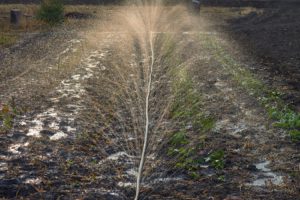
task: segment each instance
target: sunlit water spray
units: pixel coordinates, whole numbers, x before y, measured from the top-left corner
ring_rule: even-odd
[[[176,171],[167,176],[164,170],[170,168],[168,163],[161,164],[164,160],[162,148],[168,139],[168,135],[177,125],[168,122],[167,116],[172,99],[172,75],[170,71],[179,68],[184,68],[191,60],[189,55],[183,61],[177,61],[177,57],[187,45],[182,40],[190,30],[188,18],[182,6],[164,7],[158,1],[151,4],[138,0],[134,5],[121,7],[117,14],[107,21],[102,21],[91,30],[90,34],[86,34],[88,51],[86,57],[76,69],[69,78],[64,79],[54,92],[53,97],[48,100],[54,105],[38,115],[32,120],[22,120],[23,126],[29,126],[27,137],[44,138],[46,128],[51,131],[46,133],[53,134],[47,138],[54,142],[72,137],[81,131],[75,125],[75,120],[85,109],[89,109],[84,101],[91,96],[95,96],[95,108],[98,115],[96,119],[101,121],[101,130],[107,142],[106,146],[99,147],[102,160],[97,163],[99,170],[102,175],[97,177],[99,181],[107,183],[102,188],[98,188],[97,192],[124,199],[142,199],[147,197],[146,193],[140,194],[140,188],[151,188],[172,180],[177,180]],[[32,144],[25,142],[10,145],[9,152],[17,156],[23,153],[18,150],[27,147]],[[62,51],[60,55],[66,55],[73,47]],[[60,125],[63,120],[68,120],[68,126]],[[90,80],[92,88],[85,88]],[[103,44],[107,42],[107,46]]]
[[[102,195],[99,199],[153,199],[151,195],[166,185],[169,193],[173,186],[186,178],[184,170],[174,167],[178,157],[167,155],[171,135],[179,130],[190,130],[192,125],[174,120],[169,115],[175,97],[173,86],[182,80],[189,69],[195,65],[200,72],[201,65],[197,65],[198,60],[209,60],[212,55],[197,51],[197,35],[202,34],[215,34],[210,32],[199,32],[185,8],[181,6],[162,6],[158,0],[151,4],[144,1],[137,1],[132,5],[119,7],[117,12],[106,20],[99,20],[91,29],[89,33],[84,32],[84,36],[87,41],[87,49],[91,49],[70,77],[62,81],[60,85],[55,89],[56,93],[49,99],[54,106],[36,115],[36,118],[21,122],[20,126],[31,125],[26,136],[31,137],[45,137],[41,135],[45,128],[56,133],[48,138],[53,142],[58,142],[71,139],[77,141],[79,146],[82,144],[73,138],[81,135],[85,130],[90,131],[91,138],[83,138],[83,145],[88,153],[84,168],[94,170],[90,177],[84,173],[89,188],[80,190],[88,194],[95,192]],[[225,126],[233,135],[237,135],[241,130],[248,130],[244,122],[233,126],[228,125],[230,120],[224,120],[216,123],[216,127],[223,131]],[[271,182],[275,184],[282,182],[282,177],[276,175],[267,168],[268,162],[257,164],[260,174],[271,177]],[[26,140],[21,143],[15,143],[8,147],[8,151],[16,156],[22,156],[23,150],[32,144]],[[78,118],[91,117],[83,122],[86,129],[79,125],[59,125],[63,118],[67,118],[72,123]],[[220,79],[213,85],[224,94],[232,92],[232,88]],[[25,184],[40,184],[42,179],[38,177],[25,180]],[[263,185],[268,179],[263,178],[255,181],[250,185]],[[64,55],[73,49],[71,45],[59,55]],[[0,161],[0,168],[8,168],[7,164]],[[85,144],[86,140],[96,145]],[[193,75],[187,77],[193,80]],[[80,149],[81,153],[85,151]]]
[[[160,167],[162,149],[166,143],[169,134],[175,128],[176,124],[171,124],[167,119],[168,114],[172,100],[172,75],[170,71],[184,68],[194,61],[192,55],[188,55],[183,61],[179,59],[181,53],[188,43],[184,38],[191,32],[190,17],[183,6],[164,6],[158,1],[150,3],[143,1],[136,1],[134,5],[122,7],[118,14],[107,23],[99,24],[97,28],[87,36],[92,45],[97,45],[97,38],[110,34],[115,38],[115,42],[111,46],[111,57],[107,64],[108,68],[99,78],[99,84],[106,86],[98,91],[106,102],[98,109],[105,127],[106,138],[116,147],[116,151],[98,164],[110,163],[114,168],[118,169],[123,161],[122,169],[125,173],[118,181],[118,186],[123,187],[135,188],[134,199],[141,199],[140,192],[141,187],[148,187],[157,186],[166,182],[178,179],[175,171],[167,177]],[[165,165],[166,169],[175,162],[176,158],[170,163]],[[130,194],[127,198],[134,194]]]

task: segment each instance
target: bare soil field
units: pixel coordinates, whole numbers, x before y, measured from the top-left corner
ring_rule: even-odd
[[[110,6],[66,6],[66,13],[75,12],[87,14],[92,17],[67,19],[62,25],[50,27],[37,21],[30,21],[31,27],[27,25],[16,28],[7,25],[7,14],[11,8],[21,5],[1,5],[0,28],[3,35],[13,35],[13,39],[0,47],[0,199],[134,199],[136,192],[136,179],[144,145],[146,150],[138,199],[213,199],[217,200],[266,199],[286,200],[299,199],[300,190],[299,123],[299,19],[298,8],[259,8],[203,7],[199,15],[192,15],[184,6],[148,6],[142,7]],[[22,6],[29,12],[35,13],[36,6]],[[146,129],[150,132],[147,141],[144,134]]]
[[[236,19],[230,21],[230,30],[234,38],[243,45],[246,51],[261,62],[261,66],[253,70],[260,70],[264,69],[269,72],[268,77],[264,77],[267,81],[269,78],[269,84],[272,84],[284,92],[286,96],[284,98],[295,106],[299,112],[300,106],[300,72],[299,68],[300,56],[300,43],[299,39],[300,31],[300,25],[299,21],[300,17],[300,6],[291,6],[287,4],[286,6],[279,8],[269,8],[257,12],[255,11],[250,13],[244,17]]]

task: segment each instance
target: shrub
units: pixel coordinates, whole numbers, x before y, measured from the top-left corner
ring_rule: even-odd
[[[62,23],[64,19],[64,5],[62,0],[43,0],[40,8],[37,15],[38,19],[42,20],[43,21],[52,25],[60,23]]]

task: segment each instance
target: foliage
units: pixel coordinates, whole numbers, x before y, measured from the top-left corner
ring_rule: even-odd
[[[172,137],[170,141],[171,145],[176,146],[187,144],[188,144],[188,142],[186,134],[182,131],[175,133]]]
[[[211,165],[216,169],[223,169],[225,164],[224,163],[224,151],[222,150],[218,150],[210,154],[206,160],[208,163],[209,161]]]
[[[61,0],[43,0],[40,8],[37,15],[38,19],[39,19],[51,25],[62,23],[64,19],[64,8],[63,1]]]
[[[289,131],[289,133],[293,141],[296,142],[300,141],[300,131],[298,130],[293,130]]]
[[[286,107],[282,109],[281,110],[276,107],[271,107],[268,109],[269,115],[270,117],[276,121],[274,124],[274,126],[288,130],[288,132],[291,137],[292,141],[296,142],[299,141],[300,141],[300,114],[295,112],[290,109]]]

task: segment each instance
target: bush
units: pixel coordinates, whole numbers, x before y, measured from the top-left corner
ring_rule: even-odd
[[[41,6],[38,12],[37,18],[41,20],[52,25],[60,23],[62,23],[64,19],[64,5],[62,0],[43,0],[41,4]]]

